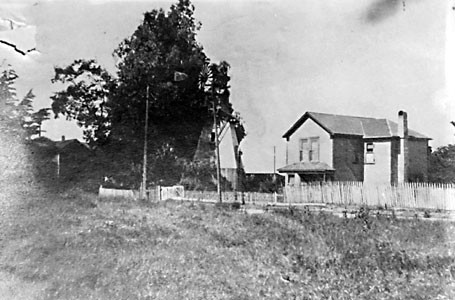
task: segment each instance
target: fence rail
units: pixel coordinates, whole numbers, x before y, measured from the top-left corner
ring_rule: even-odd
[[[222,192],[222,202],[243,202],[247,204],[264,204],[274,202],[284,202],[283,195],[269,193],[247,192],[236,192],[231,191],[227,192]],[[217,201],[219,198],[217,192],[207,191],[197,191],[185,190],[185,199],[196,200],[204,200],[208,201],[213,200]]]
[[[140,198],[140,190],[125,189],[105,188],[100,185],[98,194],[99,198],[118,198],[130,200],[136,200]],[[157,201],[161,198],[160,194],[159,187],[151,189],[146,190],[146,197],[148,201]]]
[[[99,197],[102,198],[121,198],[133,200],[133,199],[137,199],[139,195],[138,191],[132,190],[122,189],[104,188],[103,186],[99,186]]]
[[[334,182],[330,183],[319,183],[285,187],[284,193],[286,202],[298,203],[303,202],[311,203],[315,202],[348,206],[349,205],[385,206],[399,208],[415,208],[434,209],[455,210],[455,185],[450,184],[409,183],[394,185],[387,184],[381,185],[370,185],[359,182]]]
[[[147,201],[157,201],[171,199],[182,199],[198,201],[205,201],[218,202],[219,197],[216,191],[200,191],[184,190],[183,186],[172,186],[170,187],[159,186],[147,190]],[[284,196],[270,193],[244,192],[222,192],[222,202],[242,202],[252,204],[256,203],[260,204],[264,204],[272,202],[283,202]],[[99,198],[120,198],[132,200],[136,200],[140,198],[140,192],[136,190],[118,189],[106,188],[100,186],[99,191]]]
[[[407,208],[413,209],[417,208],[430,209],[455,210],[455,184],[406,183],[395,185],[386,184],[382,185],[370,185],[359,182],[332,182],[328,183],[320,183],[286,186],[283,194],[247,192],[222,192],[222,202],[241,202],[247,204],[288,203],[322,203],[346,206],[365,205],[374,207]],[[218,192],[183,190],[183,187],[177,186],[175,187],[157,187],[148,191],[147,199],[151,201],[180,198],[189,200],[218,202]],[[120,197],[132,199],[138,199],[139,195],[137,191],[108,189],[101,187],[99,193],[100,197]]]

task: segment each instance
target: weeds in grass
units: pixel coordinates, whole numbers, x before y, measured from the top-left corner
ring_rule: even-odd
[[[28,281],[47,284],[42,298],[49,299],[310,299],[424,299],[432,298],[451,299],[454,295],[455,256],[451,252],[453,226],[438,222],[425,223],[420,220],[373,218],[367,208],[360,208],[353,219],[339,218],[329,214],[296,209],[273,212],[260,215],[245,215],[230,207],[197,203],[186,203],[169,201],[154,204],[113,201],[100,202],[86,193],[80,197],[70,194],[31,202],[24,212],[33,211],[30,217],[17,219],[3,248],[0,264],[2,270]],[[86,203],[97,203],[95,208]]]

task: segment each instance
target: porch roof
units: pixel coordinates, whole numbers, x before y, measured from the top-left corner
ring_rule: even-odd
[[[327,164],[323,162],[297,162],[299,163],[294,163],[283,167],[278,169],[278,172],[285,173],[298,173],[302,174],[321,173],[330,173],[336,171]]]

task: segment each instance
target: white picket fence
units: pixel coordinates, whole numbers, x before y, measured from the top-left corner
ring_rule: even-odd
[[[407,183],[395,185],[386,184],[380,185],[370,185],[359,182],[330,182],[326,183],[315,183],[290,186],[285,186],[283,194],[246,192],[222,192],[222,202],[239,202],[247,204],[258,204],[263,205],[271,203],[287,203],[291,204],[318,203],[331,204],[345,206],[355,206],[364,205],[372,207],[407,208],[414,209],[418,208],[427,209],[455,210],[455,184]],[[219,197],[216,191],[197,191],[185,190],[181,185],[171,187],[157,187],[148,191],[148,200],[153,201],[172,199],[182,199],[196,201],[204,201],[217,202]],[[107,189],[100,187],[99,193],[100,197],[138,199],[139,195],[138,191],[128,190]]]
[[[360,205],[402,208],[413,208],[455,210],[455,184],[407,183],[393,185],[388,184],[378,185],[371,185],[360,182],[331,182],[329,183],[323,183],[305,184],[285,187],[284,193],[286,202],[291,203],[320,203],[333,204],[345,206],[356,205]]]
[[[130,200],[136,200],[140,199],[141,195],[139,190],[129,189],[106,188],[102,186],[99,187],[98,197],[101,199],[110,199],[114,198]],[[161,197],[159,187],[147,190],[146,195],[148,201],[158,201]]]
[[[185,195],[184,187],[182,186],[170,186],[168,187],[158,187],[160,190],[160,200],[177,199],[183,199]]]
[[[138,198],[139,196],[139,191],[127,189],[123,189],[105,188],[102,186],[99,187],[99,192],[98,194],[99,198],[121,198],[133,200]]]
[[[184,186],[171,186],[167,187],[163,186],[158,186],[154,188],[147,190],[147,199],[150,201],[156,201],[172,199],[177,200],[184,200],[218,202],[220,197],[216,191],[200,191],[184,190]],[[237,202],[265,204],[273,202],[283,202],[283,195],[279,195],[271,193],[264,193],[250,192],[246,193],[229,191],[227,192],[222,192],[222,202]],[[132,200],[137,200],[140,196],[140,192],[136,190],[105,188],[100,185],[99,192],[99,198],[120,198]]]
[[[283,195],[271,193],[247,192],[222,191],[222,202],[239,202],[249,204],[265,204],[275,202],[283,202],[284,200]],[[191,200],[202,201],[219,201],[219,194],[215,191],[197,191],[185,190],[185,199]]]
[[[181,199],[185,196],[184,186],[157,186],[153,188],[147,189],[145,198],[146,197],[148,201],[156,201],[172,199]],[[121,198],[131,200],[138,200],[141,196],[139,190],[127,189],[104,188],[103,186],[99,186],[99,198]]]

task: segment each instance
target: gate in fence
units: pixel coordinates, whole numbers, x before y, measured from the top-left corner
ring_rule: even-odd
[[[185,195],[184,194],[184,187],[182,186],[172,186],[168,187],[158,187],[160,190],[160,200],[177,199],[183,199]]]

